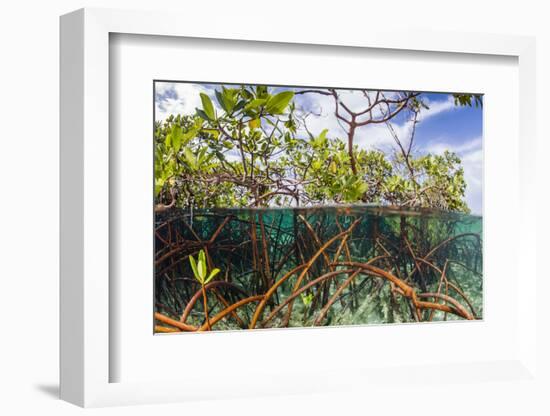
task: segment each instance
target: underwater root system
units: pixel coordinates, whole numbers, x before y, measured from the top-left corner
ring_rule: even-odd
[[[158,215],[155,233],[155,333],[168,333],[267,328],[273,328],[480,319],[482,315],[482,246],[481,230],[475,219],[461,217],[399,213],[390,215],[373,212],[274,210],[251,210],[246,212],[211,212],[171,215]]]

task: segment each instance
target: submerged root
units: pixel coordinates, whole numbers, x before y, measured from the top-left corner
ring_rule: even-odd
[[[360,218],[325,223],[318,219],[313,222],[300,214],[296,215],[293,232],[283,229],[283,221],[265,221],[262,214],[254,214],[246,221],[233,215],[220,218],[205,234],[210,236],[201,239],[195,228],[185,221],[170,220],[156,227],[155,233],[159,246],[155,263],[164,297],[156,299],[155,332],[161,333],[209,331],[224,322],[224,327],[252,329],[271,326],[275,321],[277,327],[288,327],[296,310],[302,322],[317,326],[328,325],[339,311],[357,312],[365,300],[365,291],[378,302],[386,302],[390,313],[388,322],[394,322],[394,315],[409,321],[430,321],[441,316],[446,320],[448,314],[460,319],[473,320],[481,316],[470,296],[472,284],[464,286],[455,279],[457,271],[448,266],[452,263],[458,264],[463,273],[469,273],[479,279],[479,271],[481,239],[477,233],[463,233],[444,238],[437,242],[421,240],[425,229],[403,225],[393,234],[375,225],[373,235],[366,234]],[[205,251],[209,269],[220,267],[222,280],[215,280],[200,288],[188,275],[177,272],[186,269],[189,257],[200,250]],[[300,241],[293,237],[300,225],[301,229]],[[358,253],[369,253],[370,259],[358,258]],[[466,259],[475,253],[474,265]],[[196,215],[195,224],[201,221],[202,216]],[[295,306],[296,298],[305,302]],[[381,301],[384,292],[387,300]]]

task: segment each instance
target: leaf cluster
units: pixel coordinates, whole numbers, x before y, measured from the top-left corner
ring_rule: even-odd
[[[446,152],[442,155],[424,155],[407,159],[375,150],[367,151],[354,146],[355,171],[351,168],[350,153],[346,143],[338,137],[328,137],[328,129],[317,134],[299,135],[300,124],[295,115],[294,91],[290,90],[276,91],[265,86],[242,86],[228,89],[224,86],[215,91],[212,98],[204,93],[199,94],[202,106],[192,115],[169,116],[163,123],[157,123],[155,131],[155,198],[160,202],[167,199],[173,189],[177,190],[178,206],[203,208],[226,207],[313,205],[341,203],[367,203],[422,207],[434,207],[451,210],[468,211],[464,198],[466,184],[460,160],[454,153]],[[466,104],[477,101],[476,96],[455,95],[455,99]],[[414,103],[421,112],[423,102],[417,99]]]
[[[191,255],[189,255],[189,261],[195,278],[201,285],[205,285],[215,277],[221,270],[217,268],[212,269],[208,275],[207,271],[207,267],[206,256],[204,250],[200,250],[197,260]]]

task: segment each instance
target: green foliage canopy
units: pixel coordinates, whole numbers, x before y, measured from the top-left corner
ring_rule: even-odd
[[[412,155],[399,153],[389,154],[376,150],[365,150],[353,145],[351,153],[347,142],[337,137],[328,137],[328,130],[306,135],[297,134],[301,123],[296,115],[295,92],[290,90],[275,93],[265,86],[244,86],[229,88],[222,86],[214,92],[218,108],[207,94],[200,93],[202,108],[197,108],[195,114],[171,116],[155,125],[155,197],[158,204],[167,201],[174,190],[177,197],[177,206],[202,208],[229,207],[312,205],[343,203],[370,203],[414,207],[429,207],[468,212],[464,197],[466,185],[460,159],[456,154],[446,152],[442,155]],[[477,105],[480,98],[464,95],[455,95],[456,105]],[[411,111],[418,112],[427,107],[418,96],[409,102]],[[355,160],[355,169],[351,169],[350,152]]]

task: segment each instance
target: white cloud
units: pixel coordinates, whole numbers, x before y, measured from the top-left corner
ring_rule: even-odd
[[[480,149],[482,145],[482,140],[480,136],[471,140],[467,141],[461,143],[453,144],[448,143],[443,140],[436,140],[432,141],[425,146],[424,149],[427,152],[437,154],[443,154],[444,151],[447,150],[454,152],[458,154],[463,154]]]
[[[155,86],[157,97],[155,97],[155,117],[157,121],[165,120],[169,115],[186,114],[195,114],[195,108],[202,108],[200,96],[201,92],[208,94],[213,100],[214,106],[217,107],[217,103],[214,99],[214,91],[206,88],[202,85],[198,84],[171,82],[157,82]],[[162,99],[156,99],[160,95]]]
[[[483,182],[483,153],[481,148],[467,154],[462,157],[462,162],[465,174],[465,179],[467,183],[466,196],[466,200],[473,213],[481,215],[483,210],[482,200]]]
[[[430,108],[424,109],[420,112],[419,117],[419,121],[425,120],[441,113],[452,110],[457,108],[455,105],[453,96],[449,94],[446,100],[440,100],[434,101],[424,100],[425,104]]]

